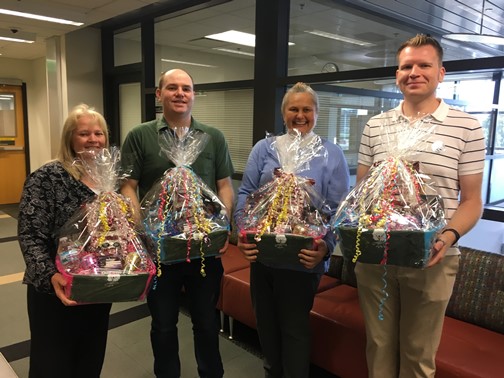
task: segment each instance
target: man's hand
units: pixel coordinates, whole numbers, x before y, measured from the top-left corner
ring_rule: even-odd
[[[450,246],[442,239],[441,238],[437,238],[434,243],[432,247],[432,256],[427,266],[428,267],[430,267],[435,265],[439,263],[444,257],[446,253]]]

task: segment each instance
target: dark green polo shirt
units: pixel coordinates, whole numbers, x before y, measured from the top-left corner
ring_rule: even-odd
[[[123,167],[131,170],[130,178],[139,181],[139,196],[140,202],[150,189],[163,175],[166,170],[175,166],[160,149],[158,137],[159,133],[168,129],[168,125],[163,117],[162,119],[150,121],[137,126],[129,132],[122,146],[121,153]],[[220,130],[200,123],[192,118],[190,128],[204,132],[210,135],[209,141],[196,160],[191,166],[194,172],[216,193],[216,181],[231,176],[234,172],[226,140]]]

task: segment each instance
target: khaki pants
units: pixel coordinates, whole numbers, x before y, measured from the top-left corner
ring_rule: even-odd
[[[445,311],[451,295],[459,265],[460,256],[447,256],[438,264],[430,268],[420,269],[357,263],[355,270],[357,278],[360,305],[364,315],[366,325],[367,345],[366,351],[369,374],[369,378],[394,378],[435,377],[435,357],[441,337]]]

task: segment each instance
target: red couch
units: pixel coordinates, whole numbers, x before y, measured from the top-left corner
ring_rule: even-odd
[[[437,363],[436,378],[495,378],[504,376],[504,284],[504,256],[462,248],[460,271],[455,284],[454,292],[447,310],[442,338],[436,359]],[[339,257],[333,256],[331,260],[331,268],[322,281],[311,312],[312,340],[312,363],[341,378],[362,378],[367,377],[364,322],[358,301],[358,297],[352,265],[345,262]],[[235,319],[255,329],[255,322],[250,298],[249,271],[248,263],[234,245],[229,250],[223,257],[225,272],[222,283],[220,310],[230,318],[230,333],[232,338],[232,324]]]

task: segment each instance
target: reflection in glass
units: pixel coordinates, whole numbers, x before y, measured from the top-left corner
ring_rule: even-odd
[[[155,46],[155,72],[159,74],[168,70],[176,68],[183,69],[190,73],[196,84],[212,83],[254,79],[254,47],[246,46],[236,43],[213,40],[205,37],[211,34],[225,32],[232,29],[251,34],[255,33],[255,6],[248,0],[236,0],[195,11],[185,10],[183,14],[158,21],[154,24]],[[157,82],[151,84],[157,87]]]
[[[142,62],[141,49],[141,30],[139,26],[138,27],[124,31],[120,31],[114,34],[114,63],[115,67],[130,64]]]
[[[2,93],[0,96],[0,137],[16,137],[16,124],[15,109],[14,94]]]

